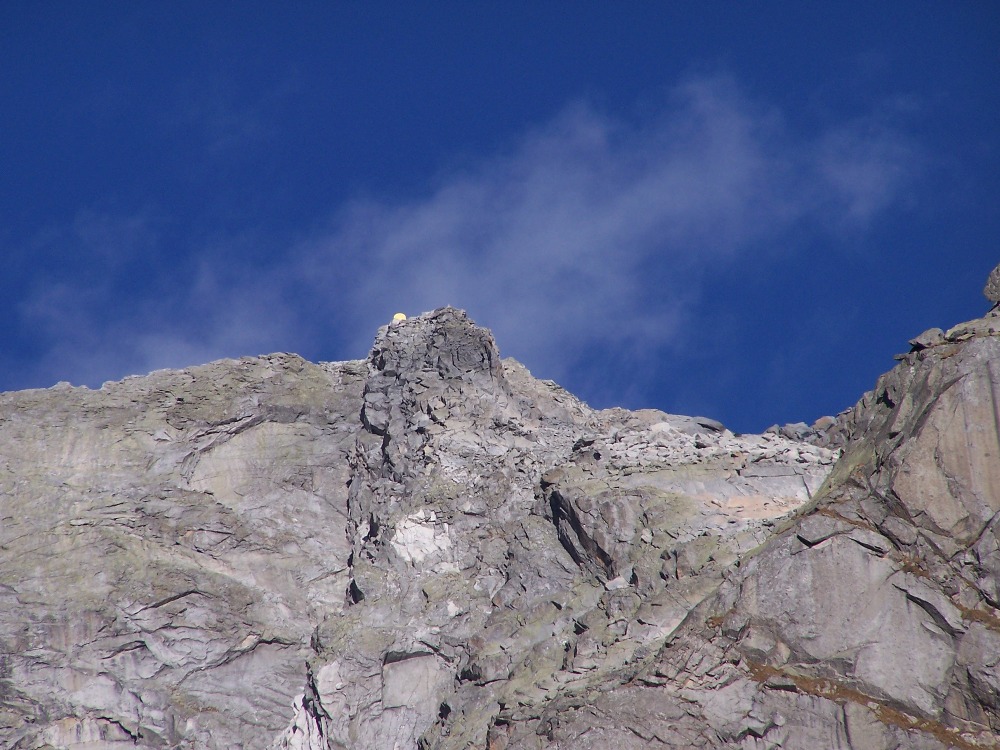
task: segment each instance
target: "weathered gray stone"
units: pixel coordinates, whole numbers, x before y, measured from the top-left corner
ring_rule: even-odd
[[[919,351],[945,342],[944,330],[934,327],[927,330],[915,337],[909,340],[911,351]]]
[[[313,365],[291,355],[250,358],[111,383],[97,392],[65,386],[0,396],[0,745],[18,748],[274,748],[284,750],[399,748],[890,748],[999,747],[1000,441],[997,434],[1000,351],[995,318],[965,323],[909,355],[853,408],[835,418],[738,437],[713,420],[648,411],[593,410],[553,383],[534,379],[459,310],[445,308],[381,328],[367,362]]]
[[[983,292],[987,299],[994,303],[1000,303],[1000,263],[991,272],[984,287]]]
[[[72,743],[103,742],[102,747],[264,747],[288,719],[288,706],[299,687],[313,620],[342,607],[347,575],[347,454],[352,447],[363,382],[362,363],[316,366],[291,355],[272,355],[109,383],[100,390],[65,388],[0,395],[0,583],[8,605],[0,607],[0,649],[6,688],[0,688],[0,744],[9,747],[77,747]]]

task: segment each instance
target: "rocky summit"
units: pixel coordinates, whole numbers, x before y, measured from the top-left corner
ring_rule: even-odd
[[[924,332],[854,408],[812,426],[792,425],[739,436],[713,420],[654,411],[596,410],[499,353],[491,334],[458,310],[444,308],[380,328],[368,361],[314,364],[290,353],[232,360],[107,383],[97,391],[65,385],[0,395],[0,746],[25,750],[203,749],[207,750],[712,748],[877,750],[1000,747],[1000,316]]]

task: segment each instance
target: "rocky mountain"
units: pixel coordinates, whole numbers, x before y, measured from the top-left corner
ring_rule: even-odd
[[[536,380],[515,360],[501,359],[491,334],[451,307],[380,328],[368,361],[313,364],[289,353],[233,360],[106,383],[100,390],[60,386],[0,395],[0,746],[20,749],[241,748],[248,750],[602,748],[1000,748],[1000,318],[996,314],[944,331],[926,331],[851,411],[821,422],[738,436],[714,420],[653,411],[593,410],[551,381]]]

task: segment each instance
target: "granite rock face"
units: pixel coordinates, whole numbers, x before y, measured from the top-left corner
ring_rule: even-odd
[[[313,620],[343,607],[347,572],[347,458],[354,445],[353,419],[360,410],[364,368],[359,362],[318,367],[292,355],[275,355],[108,383],[100,391],[66,387],[0,395],[0,745],[7,747],[228,747],[256,735],[247,747],[267,745],[263,737],[287,721],[288,705],[299,688]]]
[[[984,296],[993,303],[1000,303],[1000,265],[997,265],[990,274],[984,287],[983,292]]]
[[[1000,445],[1000,338],[994,316],[922,340],[853,410],[810,426],[789,424],[760,435],[736,435],[714,420],[652,411],[593,410],[553,383],[534,379],[517,361],[501,359],[491,335],[457,310],[445,308],[381,328],[367,362],[311,364],[291,354],[250,358],[111,383],[96,391],[66,386],[0,395],[0,746],[21,748],[253,748],[281,750],[352,748],[892,748],[995,747],[1000,725]]]

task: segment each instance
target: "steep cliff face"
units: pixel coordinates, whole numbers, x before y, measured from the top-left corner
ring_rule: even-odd
[[[94,391],[66,386],[0,396],[0,670],[0,745],[7,747],[174,747],[230,747],[248,737],[273,732],[287,721],[288,706],[299,686],[313,621],[343,606],[346,582],[347,456],[352,450],[364,379],[362,363],[317,366],[290,355],[275,355],[129,379]]]
[[[100,391],[64,387],[0,395],[0,745],[21,748],[530,748],[773,747],[798,748],[991,747],[1000,728],[1000,574],[999,317],[922,337],[909,355],[819,440],[794,440],[783,434],[735,435],[714,421],[653,411],[593,410],[551,382],[535,380],[518,362],[501,359],[491,336],[459,311],[447,308],[381,329],[367,362],[312,364],[290,354],[231,361],[106,384]]]
[[[364,748],[497,746],[509,726],[534,723],[554,697],[602,690],[621,681],[621,671],[652,655],[691,607],[719,585],[723,568],[766,538],[768,527],[803,504],[822,481],[835,457],[830,451],[768,435],[737,438],[716,423],[654,412],[594,412],[553,384],[534,380],[515,362],[501,363],[492,338],[456,311],[447,309],[384,330],[368,361],[361,429],[351,463],[348,536],[351,541],[349,607],[318,624],[310,666],[310,683],[293,723],[278,744],[283,748],[350,747]]]
[[[1000,747],[1000,614],[997,595],[1000,567],[1000,336],[1000,317],[987,317],[923,339],[836,426],[847,448],[820,492],[792,523],[730,569],[717,593],[692,609],[684,626],[668,638],[652,663],[595,699],[558,699],[535,727],[515,727],[508,747],[582,747],[923,748]]]

